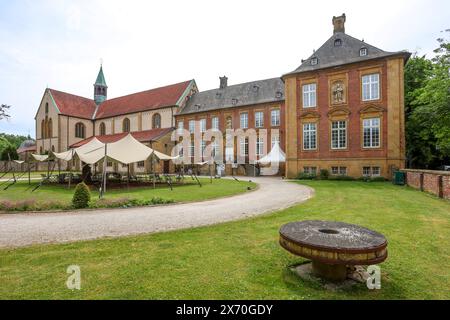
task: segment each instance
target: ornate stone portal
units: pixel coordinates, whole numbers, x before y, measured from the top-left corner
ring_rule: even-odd
[[[296,255],[312,260],[312,269],[314,274],[325,279],[333,281],[344,281],[347,277],[347,268],[358,265],[372,265],[380,263],[387,259],[387,240],[383,235],[377,232],[355,225],[338,222],[316,221],[304,221],[285,224],[280,230],[280,245],[288,251]]]

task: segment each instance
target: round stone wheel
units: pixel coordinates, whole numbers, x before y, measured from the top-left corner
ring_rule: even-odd
[[[309,259],[313,261],[313,271],[317,274],[331,280],[341,280],[345,279],[346,273],[346,266],[357,265],[372,265],[380,263],[387,259],[387,247],[388,243],[385,237],[379,233],[360,226],[340,222],[318,221],[303,221],[301,222],[295,222],[284,225],[280,230],[280,245],[285,249],[293,254]]]

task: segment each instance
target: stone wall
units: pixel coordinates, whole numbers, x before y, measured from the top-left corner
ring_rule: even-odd
[[[450,172],[444,171],[418,170],[413,170],[407,169],[402,171],[406,173],[406,179],[407,185],[416,189],[430,193],[442,198],[450,200]]]

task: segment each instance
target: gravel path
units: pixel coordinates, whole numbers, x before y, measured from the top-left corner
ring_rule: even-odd
[[[92,211],[85,211],[50,213],[6,214],[0,214],[0,247],[21,247],[36,244],[69,242],[107,237],[117,237],[140,234],[160,232],[215,224],[223,222],[242,219],[286,208],[309,199],[314,192],[309,188],[277,178],[252,178],[259,186],[258,190],[231,197],[194,203],[178,204],[168,206],[121,209],[112,209]]]

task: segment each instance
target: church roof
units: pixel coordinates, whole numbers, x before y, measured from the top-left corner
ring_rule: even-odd
[[[403,55],[406,61],[410,57],[410,53],[405,51],[395,52],[386,52],[361,40],[355,38],[343,32],[337,32],[325,42],[325,43],[295,70],[285,75],[287,75],[318,70],[342,65],[397,55]],[[365,48],[367,49],[367,55],[363,56],[360,56],[360,49]],[[311,63],[313,58],[317,58],[317,64],[314,65]],[[336,45],[340,41],[340,45]]]
[[[52,89],[48,89],[53,99],[61,114],[81,118],[88,119],[92,119],[93,116],[97,107],[94,101],[90,99],[59,91]]]
[[[102,86],[107,87],[105,77],[104,75],[102,66],[101,66],[96,80],[95,85],[99,85]]]
[[[176,106],[180,98],[189,86],[193,80],[183,82],[142,92],[137,93],[113,99],[107,100],[100,105],[96,114],[95,118],[98,119],[110,117],[137,112],[161,108],[163,107]]]
[[[134,138],[140,142],[150,142],[155,141],[169,133],[173,131],[173,128],[163,128],[159,129],[145,130],[143,131],[131,132],[131,134]],[[100,142],[105,143],[112,143],[118,141],[122,139],[129,134],[125,132],[126,133],[121,133],[115,134],[94,136],[81,141],[74,144],[69,147],[73,148],[77,148],[90,142],[92,139],[97,138]]]
[[[284,82],[279,78],[268,79],[229,86],[222,89],[215,89],[201,92],[194,94],[179,114],[188,114],[209,111],[219,109],[238,107],[257,104],[284,101]]]

